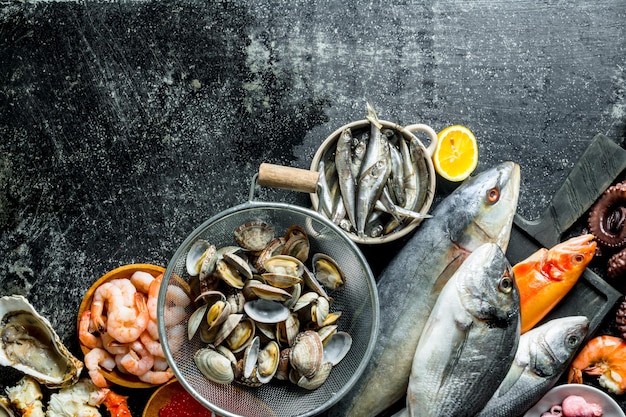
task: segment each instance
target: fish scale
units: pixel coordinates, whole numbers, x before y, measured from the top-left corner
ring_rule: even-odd
[[[504,162],[465,181],[452,193],[440,202],[433,212],[433,218],[425,220],[392,260],[379,277],[378,286],[380,305],[380,332],[370,361],[355,387],[330,410],[330,416],[376,416],[405,395],[413,357],[421,332],[441,288],[472,250],[487,242],[496,242],[504,251],[507,246],[514,214],[516,210],[519,191],[519,166],[512,162]],[[496,202],[488,199],[497,193],[499,197]]]

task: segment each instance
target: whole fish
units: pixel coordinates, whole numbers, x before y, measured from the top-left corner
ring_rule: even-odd
[[[346,128],[341,133],[336,145],[335,160],[336,169],[343,203],[348,217],[351,223],[356,226],[356,181],[352,174],[352,149],[351,149],[353,138],[350,128]]]
[[[520,323],[519,297],[511,266],[499,246],[494,243],[485,243],[470,254],[443,288],[424,328],[414,355],[407,393],[407,410],[410,417],[425,417],[472,416],[482,409],[503,380],[512,361],[518,346]]]
[[[569,365],[575,353],[584,341],[589,328],[589,320],[584,316],[570,316],[551,320],[521,335],[514,361],[505,378],[492,397],[483,409],[476,417],[515,417],[523,415],[553,387]]]
[[[540,321],[571,289],[576,283],[595,254],[596,246],[593,235],[586,234],[571,238],[554,246],[550,249],[542,248],[524,260],[516,264],[513,268],[520,291],[522,318],[522,333],[528,331]]]
[[[358,236],[364,236],[366,225],[372,211],[384,188],[390,173],[389,159],[383,159],[378,161],[363,173],[359,181],[358,186],[356,206],[356,228]]]
[[[378,280],[380,311],[379,335],[370,360],[361,377],[354,386],[330,411],[331,415],[364,417],[377,415],[402,397],[406,392],[413,357],[420,334],[441,289],[449,278],[471,252],[484,243],[495,242],[506,252],[518,200],[520,175],[519,166],[512,162],[504,162],[464,181],[456,190],[440,202],[432,213],[433,217],[420,226],[383,271]]]

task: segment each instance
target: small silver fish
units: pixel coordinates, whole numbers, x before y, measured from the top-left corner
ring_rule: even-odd
[[[571,316],[551,320],[522,334],[515,358],[504,380],[480,413],[475,417],[514,417],[521,416],[545,395],[547,391],[551,389],[569,365],[574,355],[585,339],[589,328],[589,320],[583,316]]]
[[[365,230],[366,224],[376,202],[379,198],[389,176],[390,169],[388,159],[382,159],[377,162],[364,173],[359,180],[356,207],[357,234],[360,236],[365,236]]]
[[[471,253],[444,286],[426,323],[414,355],[407,393],[407,410],[410,417],[472,416],[483,408],[504,378],[517,350],[521,326],[519,294],[513,275],[512,268],[499,246],[494,243],[485,243]]]
[[[348,218],[352,224],[356,226],[356,183],[351,171],[352,165],[352,152],[351,147],[353,138],[350,129],[346,127],[341,134],[337,142],[335,156],[335,164],[342,198]]]

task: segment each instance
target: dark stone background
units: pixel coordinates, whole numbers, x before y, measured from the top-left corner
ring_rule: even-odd
[[[404,124],[423,122],[438,130],[452,124],[465,124],[476,134],[480,149],[479,171],[506,159],[520,163],[522,175],[519,213],[528,218],[538,217],[594,135],[600,132],[624,147],[626,127],[626,3],[622,0],[507,1],[415,0],[375,1],[279,0],[55,2],[1,0],[0,11],[0,294],[24,294],[52,323],[68,347],[79,353],[74,321],[82,296],[96,278],[118,266],[130,263],[151,263],[166,266],[179,244],[200,223],[223,210],[246,201],[251,180],[261,161],[307,168],[324,137],[343,124],[364,117],[366,100],[375,105],[380,118]],[[308,195],[262,188],[256,198],[310,206]],[[398,245],[379,251],[363,248],[376,274]],[[139,415],[148,392],[130,394],[134,415]],[[6,367],[0,377],[0,387],[14,382],[20,377]]]

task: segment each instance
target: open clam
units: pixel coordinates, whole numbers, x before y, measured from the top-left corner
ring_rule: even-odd
[[[51,388],[67,386],[76,382],[83,368],[83,363],[78,359],[65,347],[47,319],[39,314],[29,302],[23,296],[13,295],[0,298],[0,338],[2,342],[0,346],[0,365],[12,367],[32,377],[41,383]]]
[[[326,254],[321,253],[317,253],[312,257],[313,267],[313,273],[316,279],[325,287],[331,290],[335,290],[345,284],[345,275],[335,260]]]

